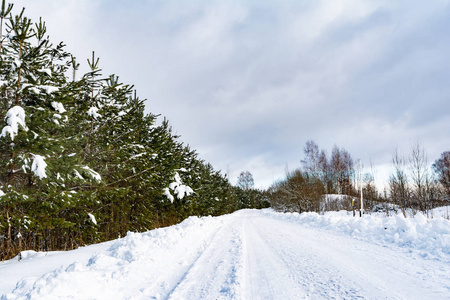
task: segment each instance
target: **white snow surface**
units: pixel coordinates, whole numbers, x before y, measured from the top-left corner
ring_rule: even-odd
[[[414,218],[406,219],[401,216],[385,217],[379,214],[353,218],[348,212],[337,212],[321,215],[314,213],[277,213],[270,209],[262,210],[243,210],[220,217],[191,217],[177,225],[141,233],[130,233],[123,238],[66,252],[37,253],[32,251],[22,252],[22,260],[13,259],[0,264],[0,298],[5,299],[448,299],[450,294],[450,221],[442,217],[430,219],[418,215]]]

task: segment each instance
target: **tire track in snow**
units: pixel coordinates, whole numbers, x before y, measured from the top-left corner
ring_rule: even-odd
[[[297,283],[292,280],[293,278],[291,270],[285,265],[279,255],[273,251],[262,233],[258,229],[254,223],[254,219],[250,215],[245,217],[244,228],[245,261],[244,274],[244,299],[299,299],[306,296],[305,292]]]
[[[281,264],[291,271],[290,275],[294,285],[300,286],[303,290],[303,294],[288,299],[360,299],[364,298],[364,293],[363,289],[346,276],[346,272],[334,268],[331,262],[331,255],[321,256],[316,250],[308,245],[309,241],[305,239],[304,235],[298,232],[293,233],[291,228],[288,230],[271,222],[269,227],[267,223],[267,219],[263,220],[255,219],[258,224],[258,230],[264,233],[268,245],[279,259]],[[322,244],[322,247],[327,246]]]
[[[174,291],[180,283],[184,281],[192,268],[199,260],[205,251],[211,247],[214,240],[219,231],[223,230],[223,224],[229,221],[224,218],[219,219],[217,217],[204,225],[210,228],[206,230],[209,234],[202,235],[203,232],[198,232],[195,239],[193,235],[187,238],[190,243],[189,247],[182,247],[187,243],[181,239],[179,245],[173,245],[173,249],[164,249],[164,253],[158,252],[153,253],[156,262],[156,266],[149,266],[149,276],[153,279],[133,297],[139,299],[167,299]],[[167,256],[167,262],[164,266],[159,262],[163,256]],[[159,268],[154,267],[159,266]]]
[[[305,228],[299,224],[287,223],[273,218],[271,222],[265,218],[256,218],[258,222],[258,230],[265,233],[271,241],[268,245],[282,258],[283,262],[293,270],[302,270],[302,272],[294,273],[297,280],[308,292],[308,296],[315,298],[357,299],[420,299],[420,295],[429,295],[431,299],[439,299],[439,292],[435,295],[426,288],[428,277],[415,273],[411,274],[411,262],[418,263],[417,269],[422,270],[434,263],[428,261],[421,267],[421,262],[412,260],[403,254],[388,248],[356,240],[350,237],[338,236],[327,232]],[[396,282],[402,281],[402,287],[407,281],[408,290],[398,289]],[[439,266],[435,266],[437,271]]]
[[[240,281],[242,270],[242,225],[239,219],[234,218],[223,224],[221,228],[216,232],[209,242],[207,246],[192,263],[189,268],[167,296],[168,299],[234,299],[241,299],[240,290]]]

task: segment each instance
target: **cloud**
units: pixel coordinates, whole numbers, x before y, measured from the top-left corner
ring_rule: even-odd
[[[168,117],[177,133],[217,169],[228,170],[232,179],[247,169],[253,173],[256,186],[268,186],[272,180],[283,176],[286,164],[292,169],[301,165],[303,144],[311,138],[329,152],[335,143],[349,150],[352,155],[380,166],[389,162],[394,149],[400,146],[406,153],[414,141],[421,140],[429,153],[430,160],[438,157],[449,145],[449,123],[450,34],[449,1],[358,1],[354,0],[324,1],[259,1],[253,0],[231,1],[102,1],[16,1],[27,7],[27,12],[37,16],[42,15],[48,24],[50,33],[68,44],[67,48],[83,62],[94,49],[99,56],[105,74],[116,73],[124,82],[134,84],[140,96],[147,99],[147,111]]]

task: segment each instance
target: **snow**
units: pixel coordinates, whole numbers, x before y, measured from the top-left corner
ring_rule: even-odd
[[[269,299],[447,299],[450,292],[450,221],[441,217],[430,219],[420,217],[405,219],[400,216],[384,217],[378,214],[354,218],[345,212],[327,213],[323,215],[312,213],[301,214],[291,213],[285,214],[267,210],[243,210],[220,217],[191,217],[177,225],[141,233],[128,233],[126,237],[113,241],[66,252],[37,253],[33,251],[22,252],[22,260],[13,259],[0,264],[0,296],[5,299]]]
[[[163,191],[164,191],[163,195],[167,197],[168,200],[172,203],[174,202],[174,198],[171,193],[170,194],[169,188],[164,188]]]
[[[98,110],[100,110],[96,107],[92,107],[88,110],[87,114],[95,119],[99,118],[100,117],[102,116],[99,113],[98,115]]]
[[[43,156],[39,155],[34,155],[33,161],[32,163],[31,170],[35,175],[41,179],[45,178],[47,177],[46,173],[46,169],[47,165]]]
[[[173,179],[175,181],[171,183],[170,182],[169,189],[173,190],[175,195],[177,195],[177,198],[181,200],[182,199],[186,196],[188,196],[194,193],[194,192],[190,187],[183,184],[180,176],[178,172],[176,172]],[[167,195],[168,192],[170,195],[170,191],[168,189],[164,189],[164,196],[165,194],[172,203],[174,201],[172,200]]]
[[[96,219],[94,215],[90,213],[88,213],[89,218],[93,224],[94,223],[96,226],[97,224],[97,223]]]
[[[19,58],[15,58],[14,61],[14,62],[18,69],[19,67],[20,69],[22,62]]]
[[[148,153],[144,152],[142,153],[141,153],[134,155],[130,157],[130,160],[133,159],[141,157],[147,154]]]
[[[97,181],[101,181],[101,175],[97,172],[91,169],[87,166],[83,166],[82,168],[87,171],[88,171],[88,172],[92,178],[96,180]]]
[[[63,105],[63,104],[59,102],[53,101],[52,103],[51,101],[51,106],[59,113],[61,114],[65,112],[66,112],[66,110]]]
[[[79,179],[84,180],[84,179],[79,172],[75,169],[74,168],[74,173],[75,177]]]
[[[324,215],[320,215],[316,213],[306,213],[300,214],[294,213],[278,214],[271,211],[263,212],[268,216],[279,218],[282,217],[285,221],[302,224],[304,227],[327,229],[342,234],[354,237],[358,239],[381,245],[386,244],[393,244],[408,251],[413,247],[415,252],[425,258],[438,259],[450,264],[450,221],[442,217],[438,217],[430,219],[420,213],[416,214],[414,218],[405,218],[401,213],[388,217],[382,216],[384,214],[366,215],[362,218],[358,217],[351,217],[352,212],[343,211],[335,212],[328,212]]]
[[[7,115],[6,113],[6,118],[8,126],[5,126],[2,130],[0,137],[6,137],[7,134],[9,134],[11,138],[11,140],[14,140],[15,136],[17,135],[19,130],[19,126],[21,126],[26,132],[28,129],[25,124],[25,112],[23,108],[19,106],[14,106],[8,110]]]
[[[42,85],[37,87],[44,89],[47,94],[49,94],[59,91],[59,88],[54,86],[44,85]]]
[[[42,69],[39,69],[36,71],[41,72],[47,74],[50,78],[51,76],[51,70],[46,68]]]
[[[174,193],[175,194],[177,195],[177,198],[181,200],[182,199],[186,196],[192,195],[193,191],[189,186],[183,185],[179,185],[179,186],[175,188]]]
[[[29,88],[29,90],[30,91],[36,94],[40,94],[40,90],[36,87],[33,87]]]
[[[1,190],[0,191],[0,197],[5,196],[3,195],[7,195]]]

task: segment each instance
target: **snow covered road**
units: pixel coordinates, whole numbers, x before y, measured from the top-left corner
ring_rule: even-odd
[[[428,246],[429,240],[417,235],[415,244],[401,244],[402,236],[398,236],[396,242],[379,238],[373,241],[372,237],[378,229],[363,233],[358,230],[368,220],[374,222],[369,215],[365,221],[341,215],[334,216],[327,221],[324,216],[314,215],[306,216],[279,214],[269,210],[243,210],[223,217],[191,218],[178,225],[141,234],[131,233],[125,238],[104,244],[96,245],[65,253],[55,253],[49,256],[33,254],[19,263],[13,260],[0,264],[0,299],[58,299],[65,298],[86,299],[429,299],[450,299],[450,255],[448,248],[450,241],[450,223],[444,219],[415,226],[417,233],[430,227],[439,232]],[[352,233],[323,226],[331,222],[352,228]],[[382,228],[381,234],[389,235],[389,229],[390,219],[379,223]],[[424,245],[428,245],[426,249],[431,255],[424,255]]]

